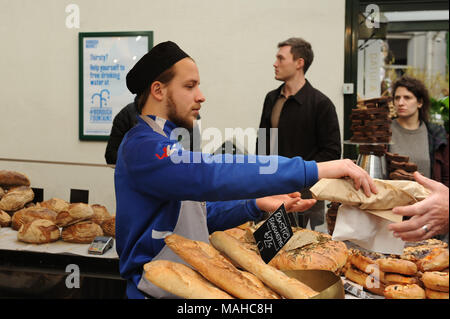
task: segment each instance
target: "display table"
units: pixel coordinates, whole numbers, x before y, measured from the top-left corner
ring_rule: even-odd
[[[67,243],[61,240],[51,243],[38,245],[21,242],[17,240],[17,232],[8,227],[0,229],[0,270],[41,272],[52,274],[63,274],[68,275],[72,270],[66,270],[69,265],[77,265],[81,276],[123,280],[119,273],[119,258],[116,251],[115,242],[112,248],[103,255],[96,255],[88,254],[88,250],[89,244],[77,244]]]

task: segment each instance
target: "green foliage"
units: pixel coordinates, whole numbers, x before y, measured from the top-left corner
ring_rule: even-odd
[[[436,100],[438,99],[431,98],[431,106],[430,113],[433,119],[437,113],[438,114],[439,114],[443,123],[448,134],[449,130],[449,98],[448,96],[441,99]]]

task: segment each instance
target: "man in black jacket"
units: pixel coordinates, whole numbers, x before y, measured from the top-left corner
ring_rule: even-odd
[[[291,38],[278,44],[278,50],[275,63],[273,65],[275,69],[275,79],[284,82],[280,87],[270,92],[266,96],[259,127],[266,129],[266,144],[265,150],[257,150],[258,154],[276,154],[287,157],[301,156],[305,160],[313,160],[320,162],[338,159],[341,157],[341,143],[339,125],[335,107],[331,100],[318,90],[312,87],[310,83],[306,80],[305,75],[313,60],[313,53],[310,43],[300,38]],[[324,202],[318,202],[308,213],[303,215],[310,217],[312,230],[316,226],[322,224],[324,220]],[[270,128],[278,128],[277,136],[270,136]],[[302,197],[306,198],[310,196],[309,190],[302,190]],[[306,218],[301,226],[306,226]]]
[[[121,142],[125,134],[137,123],[137,119],[138,111],[136,107],[134,101],[126,106],[114,117],[113,124],[110,135],[107,145],[105,153],[105,157],[107,164],[116,164],[117,156],[117,152]]]

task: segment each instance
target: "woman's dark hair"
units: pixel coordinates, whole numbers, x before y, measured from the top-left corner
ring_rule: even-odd
[[[419,110],[419,120],[426,122],[428,122],[429,118],[430,100],[428,91],[423,82],[415,78],[408,76],[404,75],[393,84],[392,95],[395,102],[395,95],[397,88],[402,87],[406,88],[409,91],[415,96],[418,102],[422,103],[422,107]]]
[[[150,83],[145,90],[141,93],[135,96],[135,100],[134,101],[137,108],[138,113],[140,114],[149,96],[150,92],[151,83]],[[175,74],[174,65],[159,75],[152,83],[155,81],[158,81],[164,84],[167,84],[174,78]]]

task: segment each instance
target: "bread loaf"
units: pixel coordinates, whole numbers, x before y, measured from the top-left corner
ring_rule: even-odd
[[[66,211],[70,208],[69,207],[70,204],[64,200],[57,198],[51,198],[50,200],[44,201],[38,204],[42,207],[44,207],[54,211],[57,213],[59,213],[62,211]]]
[[[34,206],[36,207],[31,207],[22,209],[14,213],[12,217],[12,227],[14,230],[18,231],[22,225],[30,222],[36,219],[45,219],[55,223],[57,214],[53,211],[43,207],[38,207]]]
[[[379,266],[381,270],[385,272],[396,273],[406,275],[415,275],[417,272],[417,268],[416,264],[410,261],[401,259],[389,258],[381,258],[383,259],[378,259],[376,262]]]
[[[112,216],[101,223],[101,225],[100,225],[104,233],[104,235],[114,237],[115,239],[115,216]]]
[[[29,178],[25,175],[19,172],[13,171],[4,170],[0,170],[0,186],[8,187],[17,186],[30,186],[30,182]]]
[[[90,205],[83,203],[74,203],[69,205],[68,210],[59,212],[56,218],[56,225],[60,227],[64,227],[85,220],[89,219],[93,216],[94,212]]]
[[[93,215],[90,219],[91,221],[96,223],[99,225],[100,225],[106,220],[111,218],[111,215],[106,208],[107,207],[98,204],[94,204],[90,206],[93,210]]]
[[[155,285],[171,293],[183,298],[190,299],[233,299],[233,297],[218,288],[204,278],[194,270],[185,265],[165,260],[155,260],[144,265],[144,274],[145,278]]]
[[[246,270],[258,277],[266,285],[282,296],[292,299],[304,299],[312,297],[318,294],[318,293],[308,286],[293,278],[289,277],[282,272],[271,266],[266,264],[257,253],[246,248],[236,239],[222,231],[215,231],[210,237],[210,241],[215,248],[226,255]]]
[[[92,242],[95,237],[104,235],[101,227],[97,224],[90,221],[83,221],[78,223],[70,225],[62,229],[61,235],[63,241],[73,243],[80,243],[87,244]]]
[[[178,255],[185,261],[192,266],[207,279],[220,288],[234,296],[241,299],[274,299],[279,297],[269,289],[257,285],[240,271],[220,254],[214,247],[206,243],[199,241],[190,240],[181,236],[173,233],[165,238],[166,244]]]
[[[388,299],[424,299],[426,298],[425,291],[419,286],[415,284],[407,285],[402,285],[398,284],[396,285],[390,285],[385,288],[384,292],[384,296]]]
[[[48,220],[44,219],[37,219],[32,221],[21,226],[18,232],[18,240],[29,243],[37,244],[41,244],[48,243],[56,241],[60,238],[60,231],[58,227],[52,222]]]
[[[0,227],[9,227],[11,223],[11,216],[9,214],[2,210],[0,210]]]
[[[4,195],[0,201],[0,209],[7,211],[16,211],[24,207],[26,204],[34,199],[34,192],[30,187],[26,186],[21,186],[12,188]]]
[[[440,271],[444,269],[449,267],[449,249],[441,248],[437,248],[433,248],[429,254],[425,257],[419,260],[417,263],[419,270],[423,272],[428,271]]]
[[[449,274],[450,273],[433,271],[434,272],[426,272],[422,275],[421,280],[427,288],[437,291],[445,292],[449,293]]]

